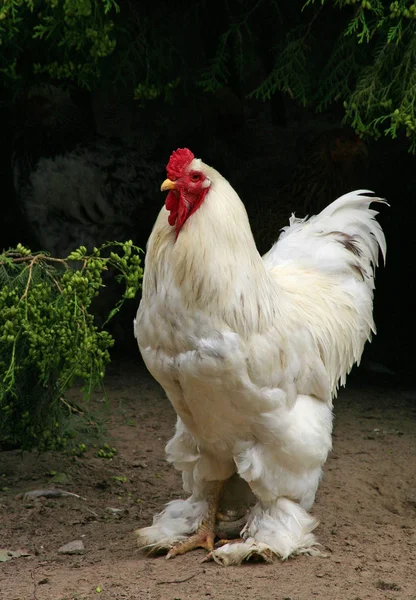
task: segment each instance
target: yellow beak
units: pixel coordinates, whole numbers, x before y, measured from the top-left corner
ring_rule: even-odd
[[[176,188],[176,182],[169,180],[171,179],[167,179],[162,183],[161,187],[161,191],[163,191],[172,190]]]

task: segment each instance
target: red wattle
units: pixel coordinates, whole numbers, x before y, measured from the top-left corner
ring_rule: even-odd
[[[178,213],[179,203],[179,198],[177,192],[170,191],[168,194],[165,202],[165,206],[168,211],[170,211],[170,214],[168,218],[168,221],[171,226],[175,225]]]
[[[208,191],[208,187],[202,190],[198,196],[188,197],[186,202],[181,192],[173,191],[169,192],[165,203],[166,209],[171,212],[167,220],[171,226],[176,226],[176,237],[178,237],[180,230],[186,221],[201,205]]]

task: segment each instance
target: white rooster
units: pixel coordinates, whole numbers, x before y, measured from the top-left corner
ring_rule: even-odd
[[[333,399],[354,364],[359,362],[366,341],[374,330],[372,311],[375,268],[380,248],[385,257],[385,237],[369,205],[384,200],[366,195],[371,192],[362,189],[343,195],[310,220],[292,219],[270,251],[262,259],[257,250],[243,203],[228,182],[218,172],[198,159],[187,149],[179,149],[171,155],[161,190],[170,190],[148,241],[142,297],[135,323],[135,333],[144,360],[151,374],[162,385],[178,416],[175,435],[166,446],[167,459],[182,472],[184,489],[191,497],[170,502],[149,527],[137,531],[139,547],[155,550],[167,549],[169,558],[200,546],[210,551],[209,557],[224,565],[237,564],[256,555],[267,561],[316,551],[315,518],[309,515],[331,445]],[[235,473],[249,485],[257,500],[238,539],[214,546],[216,517],[222,492]]]

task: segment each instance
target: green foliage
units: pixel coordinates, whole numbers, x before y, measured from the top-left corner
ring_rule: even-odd
[[[71,408],[62,396],[75,381],[80,380],[87,400],[95,387],[102,386],[105,368],[110,359],[109,350],[115,341],[108,332],[98,328],[90,311],[93,300],[103,288],[103,273],[110,268],[118,272],[117,278],[125,284],[123,297],[110,313],[109,319],[118,311],[124,299],[133,298],[140,287],[142,275],[140,250],[129,241],[107,243],[88,254],[84,246],[73,252],[67,259],[57,259],[41,253],[34,254],[19,244],[16,249],[4,251],[0,256],[0,441],[27,449],[34,447],[42,449],[65,445],[65,419],[71,412]]]
[[[318,107],[325,107],[328,103],[328,93],[335,89],[345,108],[345,122],[349,124],[361,134],[378,138],[382,135],[388,135],[395,138],[404,133],[409,138],[411,151],[416,152],[416,116],[415,112],[416,90],[416,2],[412,0],[401,0],[394,2],[379,0],[366,1],[350,0],[337,0],[334,4],[344,11],[347,21],[343,23],[342,33],[332,53],[322,78],[323,84],[321,90],[317,90]],[[314,4],[314,0],[307,0],[305,7]],[[322,0],[321,5],[328,4],[328,0]]]
[[[8,85],[19,89],[23,86],[37,81],[46,75],[48,79],[68,82],[72,82],[81,87],[89,87],[99,78],[101,65],[104,59],[113,53],[116,46],[113,17],[119,10],[118,3],[114,0],[31,0],[6,0],[0,10],[0,36],[1,42],[0,65],[1,70],[8,80]],[[26,55],[30,48],[30,56]]]
[[[314,100],[318,111],[322,111],[329,107],[332,103],[350,96],[352,91],[352,82],[355,81],[360,71],[359,57],[356,55],[355,40],[351,37],[345,37],[342,33],[334,44],[332,52],[322,70],[319,89],[315,91]]]
[[[205,91],[213,93],[222,88],[227,83],[230,74],[228,66],[229,56],[227,45],[233,31],[230,30],[221,35],[217,45],[217,50],[214,58],[210,62],[205,71],[202,72],[198,85]]]
[[[276,57],[274,67],[272,71],[268,76],[250,95],[265,100],[270,99],[274,93],[278,90],[288,94],[306,106],[309,103],[311,83],[308,73],[308,58],[310,49],[307,43],[305,36],[296,28],[287,35],[284,44]]]
[[[78,456],[78,457],[82,456],[87,452],[88,448],[86,444],[82,443],[78,443],[78,444],[74,446],[71,450],[71,454],[74,456]]]
[[[175,96],[200,90],[208,95],[227,85],[237,86],[248,96],[268,100],[276,93],[285,93],[302,104],[321,111],[336,103],[345,108],[345,121],[365,136],[408,136],[411,150],[416,151],[416,123],[415,108],[416,0],[313,0],[277,2],[273,0],[231,0],[215,6],[200,0],[190,3],[168,3],[163,0],[126,1],[102,0],[5,0],[0,10],[0,67],[3,89],[8,96],[26,92],[39,83],[50,83],[71,87],[118,89],[125,86],[142,107],[156,100],[169,101]],[[271,63],[264,59],[267,54],[273,59]],[[263,73],[259,81],[259,65]]]
[[[295,18],[290,4],[263,0],[254,4],[248,19],[235,18],[218,40],[216,56],[203,74],[203,88],[208,91],[214,91],[229,80],[232,62],[236,60],[230,41],[237,31],[241,34],[242,22],[252,38],[254,31],[260,36],[261,21],[256,23],[255,12],[263,9],[262,18],[274,23],[275,35],[268,42],[274,49],[274,65],[266,77],[249,95],[266,101],[278,92],[286,93],[305,106],[311,106],[319,111],[326,110],[331,104],[342,102],[345,110],[344,122],[352,126],[363,136],[379,137],[384,134],[395,138],[402,134],[408,136],[411,151],[416,152],[416,129],[415,110],[416,86],[416,0],[401,0],[394,2],[383,0],[336,0],[334,4],[326,0],[307,0]],[[246,34],[240,55],[249,43]],[[264,8],[266,4],[268,8],[265,18]]]
[[[113,447],[111,447],[107,444],[103,444],[103,447],[98,450],[96,456],[100,458],[112,459],[117,453],[117,449]]]
[[[0,10],[0,72],[3,76],[2,84],[8,96],[15,96],[30,91],[31,87],[40,83],[54,83],[66,88],[79,88],[92,89],[95,85],[128,87],[138,100],[148,100],[163,95],[168,99],[179,82],[178,77],[170,77],[174,70],[172,41],[168,35],[169,25],[155,5],[149,12],[144,4],[138,4],[122,3],[123,11],[116,0],[5,0]]]

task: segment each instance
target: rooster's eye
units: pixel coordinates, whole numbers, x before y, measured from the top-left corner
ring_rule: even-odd
[[[195,173],[191,175],[191,181],[195,182],[199,181],[201,177],[200,178],[200,174],[196,173]]]

